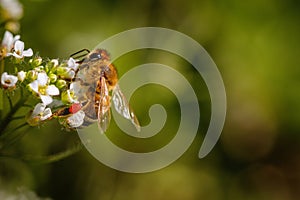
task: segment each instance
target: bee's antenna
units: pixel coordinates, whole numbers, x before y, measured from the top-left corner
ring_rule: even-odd
[[[75,59],[81,58],[84,57],[89,53],[90,53],[90,50],[86,49],[81,49],[83,50],[80,50],[70,55],[70,57],[74,58]]]

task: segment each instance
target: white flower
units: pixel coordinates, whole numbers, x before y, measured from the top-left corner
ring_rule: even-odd
[[[18,80],[18,78],[16,76],[12,75],[8,75],[7,72],[4,72],[1,77],[1,84],[4,89],[10,89],[14,88]]]
[[[31,116],[34,117],[38,116],[42,121],[48,119],[52,114],[52,112],[50,108],[46,108],[46,105],[42,103],[38,103],[35,107],[33,111]]]
[[[16,0],[0,0],[0,4],[1,6],[6,12],[9,15],[8,18],[16,19],[20,19],[22,17],[23,13],[23,9],[22,4],[21,4]]]
[[[54,85],[48,85],[48,82],[49,78],[45,72],[40,72],[42,73],[39,73],[36,80],[29,84],[29,88],[33,91],[38,94],[44,104],[47,105],[51,103],[52,103],[53,100],[51,96],[59,95],[59,89]]]
[[[4,48],[4,55],[2,56],[10,56],[6,53],[11,53],[12,50],[16,41],[20,39],[20,35],[13,36],[13,34],[11,32],[7,31],[5,31],[4,36],[2,40],[1,46]]]
[[[17,77],[18,75],[18,80],[22,82],[23,82],[26,76],[26,72],[22,71],[20,71],[19,73],[18,71]]]
[[[61,98],[63,102],[70,103],[78,103],[78,101],[76,97],[74,89],[74,85],[75,85],[73,81],[70,85],[70,88],[62,93]]]
[[[33,55],[33,52],[31,48],[30,48],[26,50],[24,50],[24,42],[23,42],[19,40],[17,40],[14,45],[14,51],[13,53],[9,53],[7,54],[8,56],[12,55],[17,58],[30,57]]]
[[[71,115],[71,116],[67,118],[67,123],[70,127],[75,128],[76,128],[82,125],[83,124],[85,115],[84,111],[81,110],[77,112],[76,113]]]
[[[74,70],[75,72],[78,68],[79,65],[72,57],[70,58],[69,59],[67,63],[68,63],[68,67]]]
[[[31,114],[28,118],[27,121],[31,126],[35,126],[39,124],[40,122],[45,120],[52,116],[52,112],[50,108],[46,108],[46,105],[42,103],[38,103],[35,107]]]

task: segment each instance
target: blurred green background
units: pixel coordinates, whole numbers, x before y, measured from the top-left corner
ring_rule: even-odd
[[[103,40],[115,34],[132,28],[148,26],[165,27],[179,31],[198,41],[209,53],[217,65],[223,77],[228,99],[227,117],[224,129],[217,145],[207,157],[199,160],[197,156],[210,119],[210,101],[206,86],[190,65],[174,55],[154,50],[133,52],[118,59],[116,63],[120,76],[136,65],[151,62],[163,63],[175,68],[187,77],[198,95],[201,113],[199,132],[192,145],[182,157],[171,165],[158,171],[144,174],[132,174],[116,171],[100,163],[85,150],[58,162],[43,165],[31,164],[10,158],[1,159],[1,183],[10,187],[25,186],[35,191],[38,195],[58,199],[192,199],[216,200],[221,199],[297,199],[300,195],[300,144],[299,140],[300,120],[299,90],[300,82],[300,46],[300,2],[293,0],[255,0],[247,2],[234,0],[222,1],[218,0],[208,1],[153,0],[128,1],[66,0],[59,1],[43,0],[23,0],[24,16],[21,21],[21,39],[25,42],[26,48],[30,47],[44,57],[67,59],[70,54],[84,48],[91,49]],[[179,105],[174,95],[164,87],[150,84],[136,91],[131,100],[131,104],[142,125],[149,123],[148,108],[156,102],[164,105],[168,113],[168,119],[164,128],[157,136],[145,140],[132,138],[124,135],[112,121],[107,135],[117,144],[126,149],[138,152],[148,151],[160,148],[171,140],[176,132],[179,122]],[[63,132],[57,122],[53,121],[38,128],[32,128],[20,142],[11,147],[11,151],[26,154],[46,155],[61,151],[72,145],[77,138],[76,133]]]

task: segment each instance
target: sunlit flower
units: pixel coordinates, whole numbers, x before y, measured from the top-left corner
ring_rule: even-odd
[[[34,109],[27,119],[27,121],[31,126],[35,126],[40,124],[40,122],[45,120],[51,117],[52,116],[52,112],[50,108],[46,108],[46,105],[43,103],[38,103],[35,107]]]
[[[84,111],[81,110],[77,112],[76,113],[71,115],[71,116],[66,119],[66,121],[68,125],[69,126],[73,128],[76,128],[82,125],[84,121],[85,114]]]
[[[8,53],[11,53],[12,50],[16,41],[18,41],[20,39],[20,35],[13,36],[13,34],[11,32],[7,31],[5,31],[4,36],[2,40],[1,47],[2,45],[2,52],[3,56],[9,56]]]
[[[18,71],[17,77],[18,75],[18,80],[22,82],[23,82],[26,76],[26,72],[22,71],[20,71],[19,73]]]
[[[29,88],[34,92],[39,95],[39,96],[44,104],[47,105],[51,103],[52,103],[53,99],[52,96],[60,95],[59,94],[59,89],[54,85],[48,85],[48,82],[49,78],[46,73],[41,72],[41,73],[38,74],[37,79],[29,84]]]
[[[19,40],[17,41],[16,41],[14,45],[14,49],[13,53],[9,53],[6,55],[12,55],[17,58],[30,57],[33,55],[33,52],[31,48],[30,48],[26,50],[24,50],[24,42],[23,42]]]
[[[21,18],[23,14],[23,9],[22,4],[21,4],[16,0],[0,0],[0,5],[5,12],[5,18],[10,19],[17,19],[17,20]]]
[[[7,72],[4,72],[1,77],[1,84],[4,89],[11,89],[15,88],[16,84],[18,80],[18,77],[17,77],[13,75],[8,75]]]

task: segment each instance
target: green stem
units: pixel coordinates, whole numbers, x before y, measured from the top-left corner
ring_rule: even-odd
[[[45,156],[41,156],[27,155],[23,156],[9,155],[0,155],[0,159],[1,157],[6,158],[11,158],[20,159],[26,162],[34,164],[45,164],[55,162],[70,156],[78,152],[82,149],[83,145],[80,143],[78,143],[70,149],[54,154]]]
[[[21,90],[21,96],[17,103],[11,108],[9,113],[5,116],[4,120],[2,120],[0,127],[0,136],[1,136],[8,125],[12,119],[14,114],[17,112],[20,107],[22,107],[25,102],[24,102],[26,98],[24,97],[22,89]]]
[[[24,115],[22,116],[20,116],[12,117],[12,120],[24,119],[26,116]]]
[[[9,102],[10,108],[11,110],[13,107],[13,103],[11,98],[9,94],[5,95],[7,96]]]
[[[28,131],[16,132],[17,130],[22,128],[28,125],[27,123],[24,123],[11,130],[6,132],[2,135],[1,134],[0,141],[0,150],[5,148],[6,147],[11,145],[17,141],[18,140],[22,138],[27,132]],[[18,134],[11,134],[13,133],[17,132],[16,133]]]

